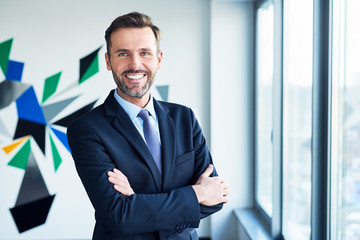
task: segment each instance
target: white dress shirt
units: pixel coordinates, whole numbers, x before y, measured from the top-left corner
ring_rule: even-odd
[[[142,109],[143,108],[141,108],[136,105],[129,102],[124,99],[117,93],[117,89],[115,89],[114,94],[114,96],[117,101],[120,105],[125,111],[128,115],[135,126],[143,138],[146,143],[143,130],[143,120],[139,117],[137,116]],[[158,120],[154,107],[153,101],[153,97],[151,95],[148,103],[143,109],[146,109],[150,114],[151,115],[150,120],[151,123],[156,130],[158,134],[158,138],[161,145],[161,143]]]

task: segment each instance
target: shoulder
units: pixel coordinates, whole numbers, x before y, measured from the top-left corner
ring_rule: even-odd
[[[194,113],[191,108],[180,104],[167,102],[159,101],[157,101],[157,103],[158,107],[155,108],[157,112],[157,114],[161,114],[165,113],[167,115],[176,123],[183,124],[186,122],[192,123],[197,121],[195,116]]]
[[[159,105],[162,110],[167,112],[171,115],[193,115],[193,112],[191,108],[177,103],[165,102],[161,101],[157,101],[158,106]]]
[[[192,110],[188,107],[180,104],[168,102],[161,101],[157,101],[158,104],[169,111],[190,111]]]

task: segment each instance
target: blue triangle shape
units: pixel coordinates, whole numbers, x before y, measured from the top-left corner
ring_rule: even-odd
[[[19,118],[33,122],[46,125],[46,121],[41,108],[38,102],[33,86],[29,88],[16,100],[17,110]]]
[[[9,80],[18,81],[20,82],[22,78],[22,75],[24,67],[24,63],[15,61],[9,60],[8,65],[6,76],[6,79]]]
[[[51,127],[51,129],[59,140],[60,140],[63,145],[67,148],[70,153],[71,153],[70,147],[69,147],[67,139],[67,135],[64,133],[56,129]]]

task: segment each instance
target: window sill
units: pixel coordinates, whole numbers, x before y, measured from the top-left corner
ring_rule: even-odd
[[[250,209],[238,209],[240,210],[235,210],[234,212],[238,220],[239,230],[239,235],[240,239],[244,239],[242,238],[253,240],[271,240],[271,238],[269,234],[264,227],[261,221],[255,211],[256,210]]]

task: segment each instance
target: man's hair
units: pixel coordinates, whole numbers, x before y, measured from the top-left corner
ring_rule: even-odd
[[[105,33],[105,38],[107,46],[107,51],[110,56],[111,39],[111,35],[114,30],[121,28],[139,28],[150,27],[152,30],[154,34],[156,41],[157,52],[159,53],[160,49],[160,44],[161,32],[159,28],[154,25],[153,24],[152,19],[148,16],[142,13],[134,12],[132,12],[125,15],[120,16],[115,19],[108,28]]]

